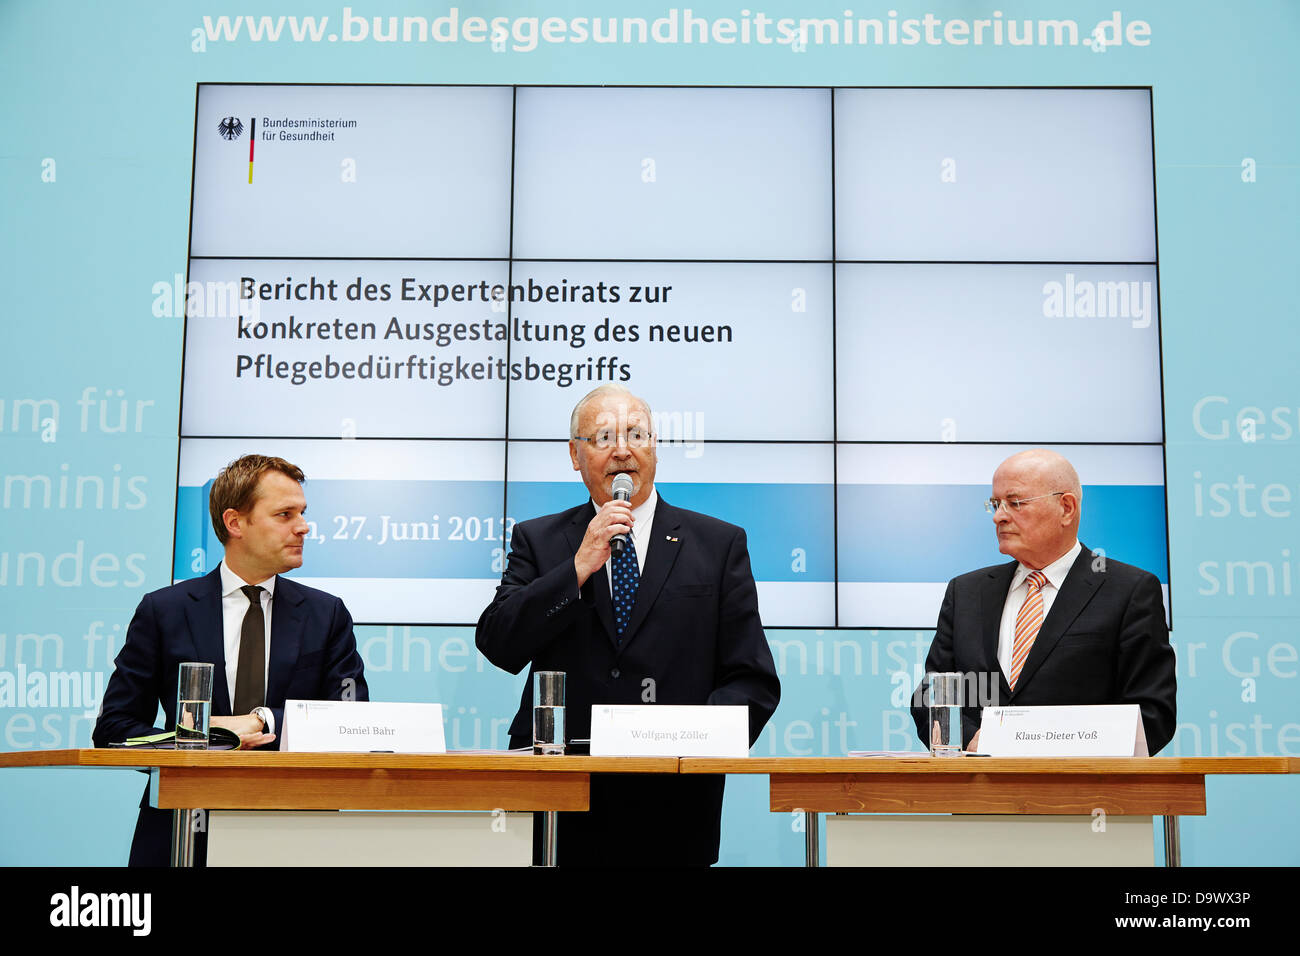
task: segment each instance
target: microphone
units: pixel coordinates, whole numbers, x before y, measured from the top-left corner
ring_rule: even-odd
[[[634,487],[633,481],[627,473],[620,473],[614,477],[612,484],[612,495],[614,500],[625,502],[630,502]],[[627,537],[624,533],[613,536],[610,542],[611,552],[621,555],[626,545]]]

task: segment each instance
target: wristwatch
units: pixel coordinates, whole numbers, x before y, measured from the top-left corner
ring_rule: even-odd
[[[270,709],[264,706],[254,707],[251,713],[263,722],[263,733],[271,734],[275,733],[274,715]]]

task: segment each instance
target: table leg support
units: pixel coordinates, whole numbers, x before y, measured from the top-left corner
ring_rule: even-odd
[[[1179,817],[1175,815],[1164,815],[1163,822],[1165,853],[1165,867],[1181,867],[1181,855]]]
[[[813,812],[805,812],[805,845],[806,867],[820,867],[819,813]]]
[[[558,816],[556,811],[544,811],[542,827],[542,865],[548,867],[555,867],[557,858],[557,826]]]
[[[171,844],[170,867],[192,867],[193,863],[195,838],[192,823],[192,809],[174,809],[173,814],[173,826]]]

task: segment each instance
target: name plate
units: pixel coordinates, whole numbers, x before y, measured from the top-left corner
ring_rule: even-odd
[[[1149,756],[1140,711],[1137,704],[1115,705],[1045,706],[1031,707],[987,707],[983,710],[977,751],[992,756],[1078,756],[1082,757],[1129,756]]]
[[[281,741],[281,751],[312,752],[345,752],[446,753],[441,704],[387,702],[286,700]]]
[[[633,705],[593,705],[591,717],[591,755],[597,756],[747,757],[749,748],[748,707],[742,706]]]

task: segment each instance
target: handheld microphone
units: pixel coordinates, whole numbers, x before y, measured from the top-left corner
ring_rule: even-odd
[[[633,493],[634,485],[630,476],[625,473],[620,473],[614,477],[611,490],[614,500],[625,502],[630,502]],[[613,536],[610,542],[611,552],[621,555],[626,545],[627,537],[624,533]]]

